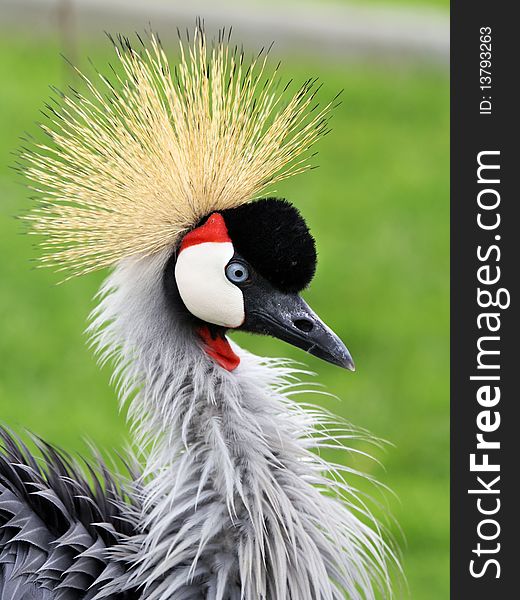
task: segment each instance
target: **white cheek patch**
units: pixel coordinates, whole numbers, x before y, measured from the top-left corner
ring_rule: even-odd
[[[234,254],[233,244],[229,242],[206,242],[186,247],[180,253],[175,264],[175,277],[180,295],[187,309],[195,316],[206,322],[230,328],[235,328],[241,325],[245,319],[244,301],[242,291],[235,285],[228,280],[225,274],[225,268]]]

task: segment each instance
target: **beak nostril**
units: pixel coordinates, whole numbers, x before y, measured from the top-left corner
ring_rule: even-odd
[[[296,328],[306,333],[308,333],[312,330],[314,326],[314,322],[312,320],[305,318],[300,318],[298,319],[294,319],[293,322]]]

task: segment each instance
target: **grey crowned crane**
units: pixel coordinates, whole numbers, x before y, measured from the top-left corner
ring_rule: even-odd
[[[134,49],[126,38],[113,39],[118,61],[112,80],[100,75],[96,82],[79,73],[85,90],[60,94],[42,127],[49,140],[21,151],[24,171],[42,199],[28,217],[34,232],[43,235],[44,262],[75,275],[111,266],[88,330],[102,362],[113,361],[119,398],[131,421],[135,454],[128,462],[141,466],[125,475],[113,474],[97,459],[84,473],[79,463],[43,441],[37,457],[13,435],[3,430],[0,457],[0,600],[134,600],[324,600],[390,598],[388,565],[396,559],[348,478],[349,469],[327,463],[318,451],[353,436],[352,430],[318,408],[298,403],[293,399],[302,372],[285,360],[259,358],[241,349],[225,336],[234,329],[277,337],[327,361],[354,370],[349,350],[298,295],[311,282],[316,266],[315,243],[299,211],[286,200],[260,197],[271,184],[307,169],[308,148],[325,132],[332,103],[319,110],[314,105],[315,81],[308,81],[293,95],[276,87],[276,73],[268,74],[263,53],[249,64],[223,33],[210,45],[199,27],[191,41],[181,41],[179,62],[172,71],[156,35]]]

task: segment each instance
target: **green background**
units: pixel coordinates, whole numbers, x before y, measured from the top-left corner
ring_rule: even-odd
[[[329,366],[277,341],[241,335],[238,341],[259,354],[289,356],[306,362],[318,375],[316,379],[342,400],[321,397],[321,403],[355,424],[392,443],[383,450],[371,449],[384,466],[348,453],[333,457],[371,474],[394,491],[395,495],[366,488],[383,507],[373,509],[384,521],[389,511],[401,528],[388,517],[388,526],[400,547],[409,588],[397,588],[396,596],[425,600],[448,599],[449,412],[448,407],[448,158],[448,74],[425,67],[392,67],[310,64],[287,58],[281,73],[298,80],[317,73],[325,84],[320,96],[325,100],[343,88],[342,102],[333,119],[333,132],[319,143],[318,168],[283,184],[277,189],[301,208],[318,242],[319,272],[305,298],[340,335],[352,351],[358,370],[354,374]],[[82,332],[104,273],[94,274],[57,286],[58,277],[49,271],[34,268],[37,254],[16,217],[31,205],[22,181],[9,167],[24,130],[33,131],[51,82],[60,85],[71,76],[60,57],[58,43],[3,34],[0,44],[0,197],[0,420],[19,432],[28,429],[70,451],[88,453],[85,436],[107,450],[122,447],[127,434],[123,415],[118,414],[114,392],[109,384],[110,368],[99,371]],[[90,53],[99,65],[112,58],[108,43],[102,47],[92,44],[79,48],[78,57]]]

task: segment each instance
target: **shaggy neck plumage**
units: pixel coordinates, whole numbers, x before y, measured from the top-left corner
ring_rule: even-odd
[[[191,325],[166,303],[162,287],[163,273],[168,257],[166,253],[139,260],[130,260],[120,265],[105,283],[91,328],[103,360],[116,357],[116,375],[122,404],[128,404],[128,412],[144,471],[140,484],[141,512],[134,516],[143,534],[125,541],[114,553],[131,571],[124,585],[141,587],[147,600],[194,599],[344,600],[345,594],[354,599],[374,598],[373,586],[386,586],[385,545],[377,532],[365,525],[353,513],[361,511],[350,486],[326,477],[333,469],[312,450],[335,442],[319,428],[330,423],[330,418],[316,409],[305,411],[289,397],[298,373],[282,361],[263,361],[239,349],[242,364],[230,374],[208,357]]]

